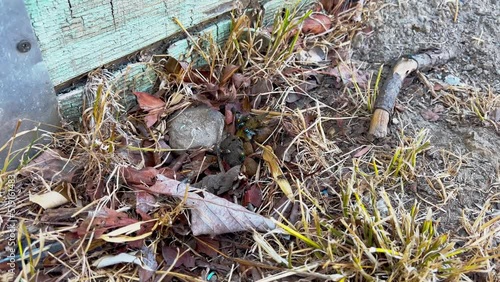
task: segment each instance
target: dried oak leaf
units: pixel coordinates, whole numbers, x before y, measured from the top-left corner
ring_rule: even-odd
[[[153,124],[157,122],[159,116],[163,111],[165,105],[164,101],[148,93],[142,92],[133,92],[134,95],[136,95],[139,107],[147,113],[145,117],[145,123],[148,128],[152,126]]]
[[[261,205],[263,200],[262,197],[262,192],[260,188],[256,185],[253,185],[245,192],[243,200],[243,205],[245,206],[249,204],[251,204],[255,207],[257,207]]]
[[[181,199],[185,199],[185,206],[189,208],[191,213],[191,230],[194,236],[205,234],[213,236],[221,234],[253,230],[266,231],[277,228],[272,220],[250,211],[239,205],[233,203],[207,192],[197,189],[189,189],[187,185],[178,181],[166,178],[162,175],[158,175],[155,185],[148,187],[139,188],[153,193],[166,194]]]
[[[367,72],[363,72],[355,69],[344,63],[341,63],[335,67],[328,69],[327,73],[335,77],[337,82],[335,86],[338,88],[340,88],[342,84],[349,87],[353,86],[355,82],[361,89],[366,89],[368,85],[369,78],[369,74]]]

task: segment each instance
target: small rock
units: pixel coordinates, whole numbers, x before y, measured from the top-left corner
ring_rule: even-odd
[[[466,66],[465,64],[464,70],[466,71],[470,71],[476,68],[475,67],[473,64],[467,64]]]
[[[447,75],[445,78],[445,83],[449,85],[456,86],[460,85],[461,81],[460,82],[460,78],[457,77],[452,75]]]
[[[167,129],[169,136],[170,146],[175,149],[188,149],[200,147],[208,148],[214,145],[221,140],[224,126],[224,117],[221,113],[206,106],[199,106],[201,107],[189,108],[181,112],[174,113],[173,117],[169,120]]]
[[[500,122],[500,107],[496,107],[492,109],[490,113],[490,117],[489,118],[495,122]]]
[[[383,199],[379,199],[376,203],[376,206],[382,217],[386,217],[388,214],[389,209],[388,208],[384,200]]]
[[[244,159],[242,171],[248,178],[254,177],[252,176],[256,175],[258,167],[258,163],[253,159],[248,157]]]

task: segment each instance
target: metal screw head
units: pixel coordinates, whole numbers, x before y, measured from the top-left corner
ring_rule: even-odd
[[[31,47],[31,43],[27,40],[22,40],[18,42],[16,47],[19,52],[25,53],[29,51],[30,51]]]

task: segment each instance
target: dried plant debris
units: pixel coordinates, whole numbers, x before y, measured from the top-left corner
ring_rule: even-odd
[[[498,128],[500,100],[491,88],[467,86],[461,76],[426,72],[402,81],[402,88],[424,86],[431,102],[415,107],[414,102],[425,101],[426,93],[399,96],[390,102],[392,134],[373,143],[366,134],[372,111],[379,107],[384,68],[372,71],[351,58],[352,46],[372,33],[373,27],[367,24],[383,6],[373,1],[338,0],[284,8],[275,15],[272,25],[262,25],[271,17],[255,5],[253,13],[234,14],[228,40],[220,45],[209,35],[194,36],[176,21],[190,41],[191,51],[183,58],[155,55],[147,65],[158,77],[148,88],[125,88],[105,70],[91,72],[86,86],[85,105],[78,132],[68,130],[51,135],[53,142],[19,171],[5,171],[0,174],[3,204],[0,208],[0,273],[25,281],[119,281],[445,281],[493,281],[498,272],[499,194],[498,169],[489,164],[500,162],[495,151],[500,145],[495,139],[476,135],[444,141],[476,148],[471,152],[436,147],[440,140],[432,127],[443,123],[464,122],[487,129]],[[489,191],[484,202],[450,217],[444,207],[464,197],[461,190],[471,177],[476,181],[475,190],[487,184]],[[444,229],[440,221],[456,218],[452,229]],[[479,179],[471,168],[484,170],[490,177]],[[413,128],[413,122],[425,122],[429,128]],[[413,115],[413,121],[405,121],[405,115]],[[481,160],[474,154],[481,149]]]

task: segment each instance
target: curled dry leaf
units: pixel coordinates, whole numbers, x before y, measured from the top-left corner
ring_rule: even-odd
[[[114,256],[108,255],[100,258],[93,263],[93,266],[97,268],[102,268],[115,265],[121,263],[133,263],[140,266],[141,268],[146,269],[152,270],[154,269],[149,269],[149,267],[141,261],[139,252],[131,252],[129,253],[122,253]]]
[[[122,169],[123,176],[127,184],[132,185],[152,185],[154,184],[156,180],[156,176],[159,172],[155,168],[151,167],[147,167],[140,170],[138,170],[132,167],[126,167]]]
[[[278,159],[274,153],[273,148],[268,145],[265,146],[259,145],[263,150],[263,158],[269,167],[272,176],[275,181],[290,201],[294,202],[294,197],[292,189],[288,181],[284,176],[282,171],[279,165]]]
[[[148,93],[142,92],[133,92],[134,95],[136,95],[139,107],[147,113],[145,117],[145,123],[148,128],[152,126],[153,124],[157,122],[159,116],[163,111],[165,105],[164,101]]]
[[[331,22],[330,18],[326,15],[319,13],[313,13],[310,17],[303,21],[302,32],[306,34],[308,33],[313,34],[319,34],[325,32],[330,29],[332,25]]]
[[[44,209],[48,209],[57,207],[65,204],[69,202],[68,198],[62,194],[56,191],[51,191],[49,192],[44,194],[38,195],[30,195],[29,198],[30,201],[39,205]]]
[[[185,206],[189,208],[191,213],[191,229],[194,236],[205,234],[213,236],[220,234],[253,230],[264,231],[268,231],[276,227],[273,221],[269,219],[250,211],[239,205],[230,202],[224,199],[207,192],[198,189],[190,190],[187,185],[178,181],[166,178],[162,175],[158,175],[155,185],[148,187],[141,187],[141,189],[154,193],[165,194],[172,196],[185,201]]]

